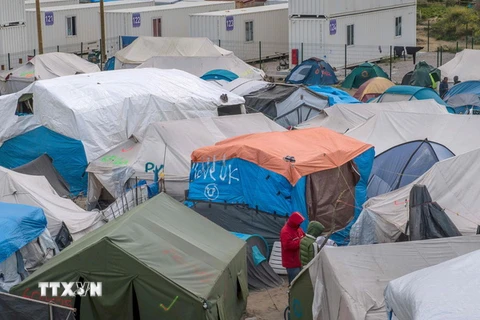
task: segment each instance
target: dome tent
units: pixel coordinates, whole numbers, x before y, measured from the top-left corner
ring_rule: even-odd
[[[374,77],[367,81],[362,84],[356,92],[353,97],[361,101],[362,102],[366,102],[371,99],[379,96],[385,92],[389,88],[395,85],[392,81],[382,77]]]
[[[438,69],[430,65],[424,61],[420,61],[415,67],[413,71],[408,72],[402,79],[402,85],[407,85],[423,87],[430,88],[436,88],[436,83],[441,81],[441,71]]]
[[[238,78],[238,75],[234,73],[231,71],[223,69],[215,69],[207,72],[202,76],[200,78],[206,81],[217,80],[223,80],[229,82],[230,82]]]
[[[303,84],[308,86],[319,85],[331,85],[336,84],[339,82],[334,72],[334,70],[329,63],[324,60],[313,57],[309,59],[304,61],[300,64],[295,67],[286,78],[284,82],[291,84]]]
[[[465,81],[454,86],[448,91],[444,98],[444,99],[455,111],[455,113],[477,113],[480,109],[480,81]]]
[[[348,89],[354,88],[358,88],[367,81],[375,77],[380,77],[384,78],[389,79],[388,75],[384,71],[384,70],[375,63],[365,62],[357,67],[347,76],[341,86]]]

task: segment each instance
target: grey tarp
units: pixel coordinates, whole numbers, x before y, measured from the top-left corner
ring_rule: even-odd
[[[44,176],[55,190],[59,196],[65,197],[69,195],[70,193],[68,184],[56,169],[53,165],[53,160],[48,154],[44,154],[32,161],[16,168],[11,170],[17,172],[24,174],[38,176]]]
[[[442,208],[435,202],[433,202],[426,186],[424,185],[414,185],[410,193],[410,208],[408,228],[409,228],[409,240],[421,240],[446,237],[462,236],[461,234]]]
[[[45,320],[75,320],[74,309],[56,305],[53,303],[42,302],[30,299],[20,297],[0,292],[0,320],[30,320],[34,319]]]

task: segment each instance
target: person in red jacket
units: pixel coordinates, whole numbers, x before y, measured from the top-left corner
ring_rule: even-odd
[[[298,275],[301,270],[300,249],[300,241],[305,235],[303,231],[300,226],[305,219],[299,212],[293,212],[284,226],[281,230],[280,234],[282,257],[282,264],[287,270],[289,284],[291,284],[292,280]]]

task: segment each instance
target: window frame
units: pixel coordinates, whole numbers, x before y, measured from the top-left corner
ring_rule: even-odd
[[[254,42],[254,21],[252,20],[247,20],[249,21],[245,21],[245,41],[246,43],[250,43]],[[249,30],[247,32],[247,26],[250,26]],[[251,35],[251,38],[249,38],[249,35]]]
[[[347,46],[354,46],[355,44],[355,27],[354,29],[355,24],[351,24],[347,25],[347,40],[346,42]]]
[[[77,32],[76,21],[77,23],[76,15],[71,15],[73,16],[67,16],[66,19],[66,36],[69,37],[75,37],[79,34]],[[72,34],[69,34],[69,22],[70,20]]]
[[[395,18],[395,37],[402,37],[402,23],[403,21],[402,16],[398,16],[396,17]]]

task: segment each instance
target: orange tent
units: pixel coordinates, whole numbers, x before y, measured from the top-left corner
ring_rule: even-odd
[[[339,167],[371,148],[373,146],[324,128],[313,128],[311,129],[251,134],[228,139],[220,142],[213,146],[205,147],[195,150],[192,154],[192,162],[202,162],[226,160],[234,158],[239,158],[256,164],[261,167],[277,173],[285,177],[293,186],[302,177],[321,171]],[[289,161],[287,157],[292,157]]]
[[[376,77],[369,80],[359,87],[359,88],[354,95],[354,97],[362,102],[366,102],[371,99],[379,96],[385,92],[389,88],[395,85],[394,83],[387,79],[382,77]]]

